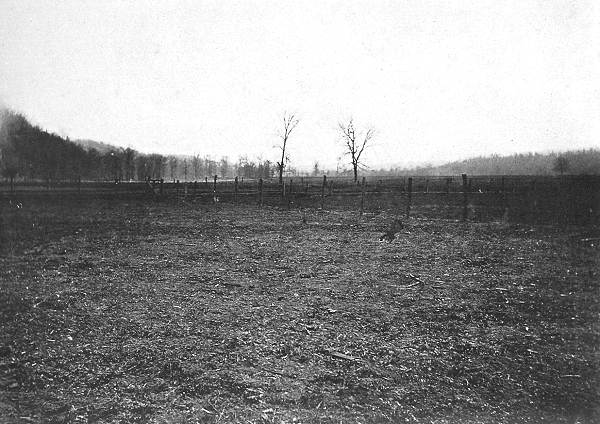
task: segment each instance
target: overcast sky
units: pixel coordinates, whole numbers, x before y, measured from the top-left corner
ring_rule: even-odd
[[[301,121],[290,141],[291,165],[309,168],[314,161],[333,168],[343,151],[337,132],[338,122],[353,117],[357,128],[376,128],[375,146],[364,154],[367,164],[376,167],[395,163],[436,162],[484,154],[600,147],[600,1],[543,0],[491,1],[221,1],[161,2],[0,0],[0,99],[10,107],[24,113],[34,123],[65,136],[94,139],[146,151],[236,157],[242,154],[277,160],[277,136],[285,110],[295,112]]]

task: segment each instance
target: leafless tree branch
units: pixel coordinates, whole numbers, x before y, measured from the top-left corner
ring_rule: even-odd
[[[282,184],[283,180],[283,174],[285,167],[286,162],[289,161],[289,157],[286,154],[287,143],[292,132],[296,127],[298,125],[299,121],[293,113],[288,114],[289,113],[285,112],[283,118],[283,131],[280,135],[282,141],[279,147],[281,150],[281,160],[277,164],[278,169],[279,173],[279,183]]]
[[[344,153],[351,156],[351,163],[354,173],[354,181],[356,182],[358,178],[358,171],[359,167],[362,167],[361,157],[365,149],[373,138],[375,134],[374,129],[370,128],[366,132],[362,141],[357,143],[357,136],[352,117],[347,124],[340,122],[339,125],[340,130],[343,136],[343,140],[347,151]]]

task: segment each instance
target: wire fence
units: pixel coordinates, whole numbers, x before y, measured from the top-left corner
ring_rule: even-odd
[[[463,174],[459,176],[427,177],[367,177],[355,182],[351,179],[338,177],[309,177],[287,178],[280,184],[277,179],[220,179],[216,177],[202,181],[181,182],[177,181],[151,180],[131,182],[107,182],[65,181],[49,183],[31,182],[14,184],[0,183],[0,199],[10,201],[33,197],[46,198],[50,201],[65,201],[71,198],[135,199],[208,205],[228,203],[241,206],[245,205],[266,206],[294,209],[301,208],[343,210],[364,214],[392,211],[398,215],[457,220],[482,221],[503,220],[509,222],[549,224],[580,224],[587,225],[600,223],[600,176],[468,176]]]

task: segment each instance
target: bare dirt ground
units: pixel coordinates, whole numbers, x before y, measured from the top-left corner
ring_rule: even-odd
[[[0,259],[0,421],[9,422],[479,422],[600,422],[599,238],[599,228],[510,226],[497,223],[470,223],[412,218],[391,243],[378,241],[393,217],[383,214],[359,217],[356,213],[308,210],[303,224],[300,213],[269,208],[183,205],[126,202],[76,202],[44,204],[24,201],[21,206],[3,209],[8,242]]]

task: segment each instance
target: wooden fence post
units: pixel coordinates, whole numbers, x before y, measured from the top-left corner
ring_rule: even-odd
[[[409,176],[408,180],[407,197],[406,217],[407,219],[410,217],[410,213],[412,200],[412,188],[413,178]]]
[[[325,190],[327,183],[327,179],[325,174],[323,177],[323,180],[321,194],[321,209],[324,209],[324,204]]]
[[[446,210],[447,219],[450,219],[452,215],[452,201],[449,195],[450,193],[450,186],[452,179],[453,178],[447,177],[446,180],[446,188],[445,186],[446,200],[447,198],[446,205],[447,205]]]
[[[501,181],[501,190],[502,209],[503,215],[506,211],[506,199],[505,182],[505,178],[506,177],[502,176]]]
[[[287,203],[287,207],[289,211],[291,209],[293,190],[293,180],[294,179],[290,178],[288,192]]]
[[[217,201],[217,180],[218,176],[216,175],[214,175],[213,190],[213,201],[216,205]]]
[[[234,204],[237,205],[238,201],[238,176],[236,176],[234,182]]]
[[[177,179],[175,183],[176,189],[176,199],[178,202],[179,198],[180,186],[180,181],[178,180]]]
[[[462,221],[466,221],[468,217],[468,185],[467,174],[462,174],[463,192],[463,202]]]
[[[366,178],[362,176],[361,198],[360,209],[360,215],[363,215],[364,209],[364,200],[365,194]]]
[[[163,187],[164,183],[164,179],[162,177],[160,180],[160,195],[162,196],[164,192],[164,188]]]
[[[263,180],[261,177],[259,180],[259,188],[258,186],[259,194],[259,207],[261,207],[262,209],[263,203]]]

